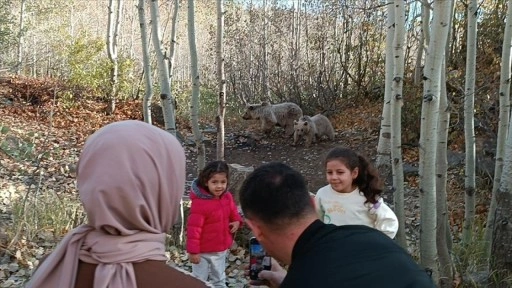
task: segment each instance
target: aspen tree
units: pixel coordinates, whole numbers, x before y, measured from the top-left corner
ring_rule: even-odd
[[[391,105],[391,151],[393,178],[394,195],[394,209],[399,222],[399,227],[396,238],[397,242],[406,249],[407,243],[405,234],[404,191],[404,185],[401,131],[402,127],[401,122],[401,111],[403,104],[403,97],[402,92],[403,88],[404,68],[404,54],[405,32],[405,1],[401,0],[394,0],[392,7],[395,12],[395,32],[393,42],[393,63],[394,69],[392,83],[385,83],[392,86]]]
[[[510,83],[512,75],[512,68],[511,70],[512,60],[511,54],[512,48],[512,0],[508,0],[508,5],[502,50],[499,93],[499,116],[497,142],[495,170],[492,191],[491,205],[488,212],[487,223],[484,239],[486,245],[484,258],[489,258],[492,244],[492,236],[494,227],[496,208],[496,197],[499,189],[503,172],[506,138],[510,138],[510,134],[507,136],[510,114]]]
[[[205,165],[205,147],[202,134],[199,128],[199,116],[200,94],[200,80],[198,59],[195,32],[195,0],[188,0],[188,38],[189,42],[191,66],[192,80],[192,91],[190,111],[191,121],[195,144],[197,149],[197,163],[198,175]]]
[[[467,48],[465,86],[464,109],[465,152],[465,209],[462,240],[465,245],[469,244],[472,240],[472,234],[475,215],[475,188],[476,184],[475,161],[475,142],[474,119],[475,78],[476,70],[477,30],[477,15],[478,5],[477,0],[472,0],[468,2],[467,18],[468,16],[467,37]]]
[[[166,131],[174,135],[176,135],[175,102],[171,92],[168,65],[164,55],[161,38],[162,39],[159,16],[158,0],[151,0],[150,7],[151,14],[152,36],[153,45],[156,53],[160,87],[160,98],[163,112],[165,127]]]
[[[145,0],[139,0],[138,9],[138,13],[139,21],[141,32],[141,46],[142,50],[144,75],[145,85],[145,95],[143,101],[143,109],[144,121],[150,124],[152,123],[151,108],[151,103],[153,96],[153,82],[152,78],[151,67],[148,44],[147,25],[145,15]]]
[[[217,0],[217,47],[216,45],[217,53],[217,73],[219,89],[218,100],[218,114],[216,118],[217,130],[217,160],[224,160],[224,143],[225,131],[224,122],[226,103],[226,83],[224,67],[224,47],[223,43],[224,33],[224,0]]]
[[[433,18],[431,31],[432,31],[425,61],[423,98],[421,118],[420,145],[420,208],[421,212],[420,249],[420,262],[427,269],[432,270],[433,279],[437,282],[439,277],[437,263],[436,230],[437,215],[436,210],[436,181],[435,166],[436,162],[438,118],[439,112],[439,102],[441,86],[441,70],[444,57],[449,27],[451,0],[436,0],[433,4]]]

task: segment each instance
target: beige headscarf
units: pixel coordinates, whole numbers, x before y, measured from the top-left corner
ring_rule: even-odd
[[[178,206],[184,190],[185,178],[185,155],[180,143],[171,134],[143,122],[130,120],[113,123],[102,128],[89,137],[84,146],[77,168],[77,184],[81,200],[88,217],[88,224],[81,225],[68,233],[51,254],[35,272],[27,287],[74,287],[79,259],[87,263],[98,264],[95,272],[94,287],[137,287],[132,263],[148,260],[165,260],[165,234],[177,220]]]

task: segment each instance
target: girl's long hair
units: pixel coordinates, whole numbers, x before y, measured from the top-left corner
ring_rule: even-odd
[[[335,160],[342,162],[351,172],[356,168],[358,168],[358,174],[357,178],[353,180],[353,182],[365,196],[368,202],[374,204],[378,202],[379,196],[383,191],[382,184],[378,172],[365,157],[351,149],[343,147],[335,147],[328,152],[325,158],[324,168],[328,162]]]

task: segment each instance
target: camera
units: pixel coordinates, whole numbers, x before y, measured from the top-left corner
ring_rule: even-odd
[[[255,237],[252,237],[249,242],[250,261],[249,262],[249,275],[251,280],[260,280],[257,275],[263,270],[271,270],[271,258],[266,252],[263,247],[258,241]]]

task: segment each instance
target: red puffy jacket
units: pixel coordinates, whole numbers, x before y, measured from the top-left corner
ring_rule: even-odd
[[[190,197],[192,202],[190,212],[187,223],[187,252],[193,254],[213,252],[220,252],[228,249],[232,245],[233,237],[230,231],[229,222],[239,221],[242,225],[242,218],[238,211],[232,195],[229,191],[224,192],[219,199],[215,199],[212,195],[197,185],[197,179],[192,182]]]

